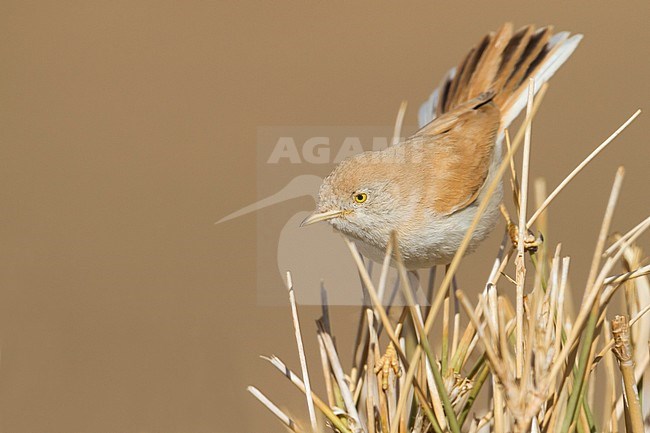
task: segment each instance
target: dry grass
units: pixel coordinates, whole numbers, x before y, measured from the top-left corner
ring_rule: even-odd
[[[294,421],[255,388],[248,388],[289,429],[296,432],[335,430],[342,433],[469,432],[569,432],[624,431],[639,433],[650,430],[650,401],[650,372],[649,363],[650,311],[650,268],[635,241],[650,225],[650,217],[622,235],[611,236],[611,223],[624,175],[622,167],[616,172],[584,290],[583,298],[574,315],[566,305],[570,258],[563,256],[561,245],[535,247],[515,240],[533,238],[528,230],[536,222],[539,230],[547,234],[545,211],[557,194],[605,147],[639,115],[639,110],[600,145],[547,197],[544,182],[535,182],[537,209],[526,223],[528,184],[527,157],[520,173],[516,173],[512,156],[523,141],[526,149],[530,149],[530,122],[543,95],[543,88],[533,104],[531,99],[526,120],[512,142],[507,138],[508,152],[493,183],[485,188],[491,195],[506,170],[510,169],[519,226],[509,223],[511,236],[505,236],[483,291],[474,303],[451,283],[467,245],[466,241],[455,257],[428,308],[415,304],[409,278],[391,241],[376,288],[353,242],[346,240],[372,304],[362,308],[353,362],[347,369],[341,361],[329,325],[327,307],[318,323],[318,339],[325,389],[321,394],[311,390],[294,296],[289,287],[302,376],[295,373],[277,357],[266,358],[305,395],[311,422]],[[391,320],[380,300],[385,290],[390,256],[397,260],[401,289],[407,302],[398,321]],[[609,322],[611,300],[616,292],[621,292],[624,308]],[[443,321],[441,333],[431,331],[441,308]],[[595,396],[596,384],[607,392]],[[516,278],[500,278],[510,271]]]

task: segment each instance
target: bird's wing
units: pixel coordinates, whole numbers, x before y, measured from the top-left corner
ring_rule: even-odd
[[[458,66],[449,70],[439,85],[433,92],[429,98],[420,108],[418,119],[420,127],[424,127],[428,123],[450,111],[454,110],[487,92],[499,90],[494,84],[500,76],[499,72],[504,62],[504,50],[512,35],[512,23],[505,23],[497,32],[493,32],[485,36],[477,46],[472,49]]]
[[[532,77],[535,83],[534,92],[538,91],[544,83],[550,79],[559,68],[572,54],[582,39],[582,35],[578,34],[570,36],[569,32],[561,32],[554,34],[551,26],[536,29],[530,24],[514,32],[512,23],[505,23],[495,32],[489,33],[471,50],[457,67],[450,70],[425,103],[419,108],[418,119],[421,128],[450,111],[483,93],[490,91],[494,92],[494,103],[501,111],[501,130],[506,129],[526,105],[529,82]]]
[[[496,141],[524,107],[527,100],[528,79],[533,77],[535,84],[534,93],[542,86],[571,55],[581,40],[582,35],[569,36],[568,31],[553,35],[551,26],[537,29],[530,25],[514,31],[511,23],[506,23],[495,32],[488,34],[468,54],[456,68],[451,69],[438,87],[420,109],[419,116],[420,130],[407,141],[427,143],[428,161],[435,170],[429,181],[435,183],[436,196],[434,207],[440,213],[451,213],[466,207],[475,201],[487,176]]]
[[[477,199],[489,172],[500,122],[499,110],[490,101],[491,95],[487,94],[473,100],[472,104],[466,104],[442,115],[416,133],[403,144],[415,152],[421,152],[422,173],[418,174],[424,182],[423,199],[436,214],[447,215],[463,209],[472,204]]]
[[[420,106],[418,114],[418,126],[421,128],[428,124],[438,116],[437,109],[439,102],[441,93],[448,91],[448,86],[454,78],[456,71],[455,67],[449,70],[437,88],[432,93],[428,99]]]
[[[430,136],[440,134],[454,127],[462,117],[467,117],[467,113],[477,109],[491,101],[494,96],[494,92],[485,92],[470,100],[460,105],[455,107],[451,110],[443,113],[436,117],[430,122],[426,124],[413,135],[413,137],[420,136]]]

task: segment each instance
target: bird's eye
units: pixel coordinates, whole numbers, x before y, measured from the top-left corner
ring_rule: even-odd
[[[357,203],[364,203],[367,199],[368,198],[366,193],[355,193],[353,196],[354,201]]]

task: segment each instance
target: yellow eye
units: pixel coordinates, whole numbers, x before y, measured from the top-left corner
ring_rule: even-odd
[[[357,203],[364,203],[367,199],[368,198],[366,193],[355,193],[353,196],[354,201]]]

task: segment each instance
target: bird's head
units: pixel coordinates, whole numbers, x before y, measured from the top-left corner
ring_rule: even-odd
[[[390,233],[402,219],[404,208],[405,198],[402,190],[400,174],[403,170],[401,164],[388,160],[384,152],[365,152],[342,161],[323,182],[320,188],[317,210],[302,222],[303,226],[326,220],[336,229],[350,236],[375,243],[384,243]]]

